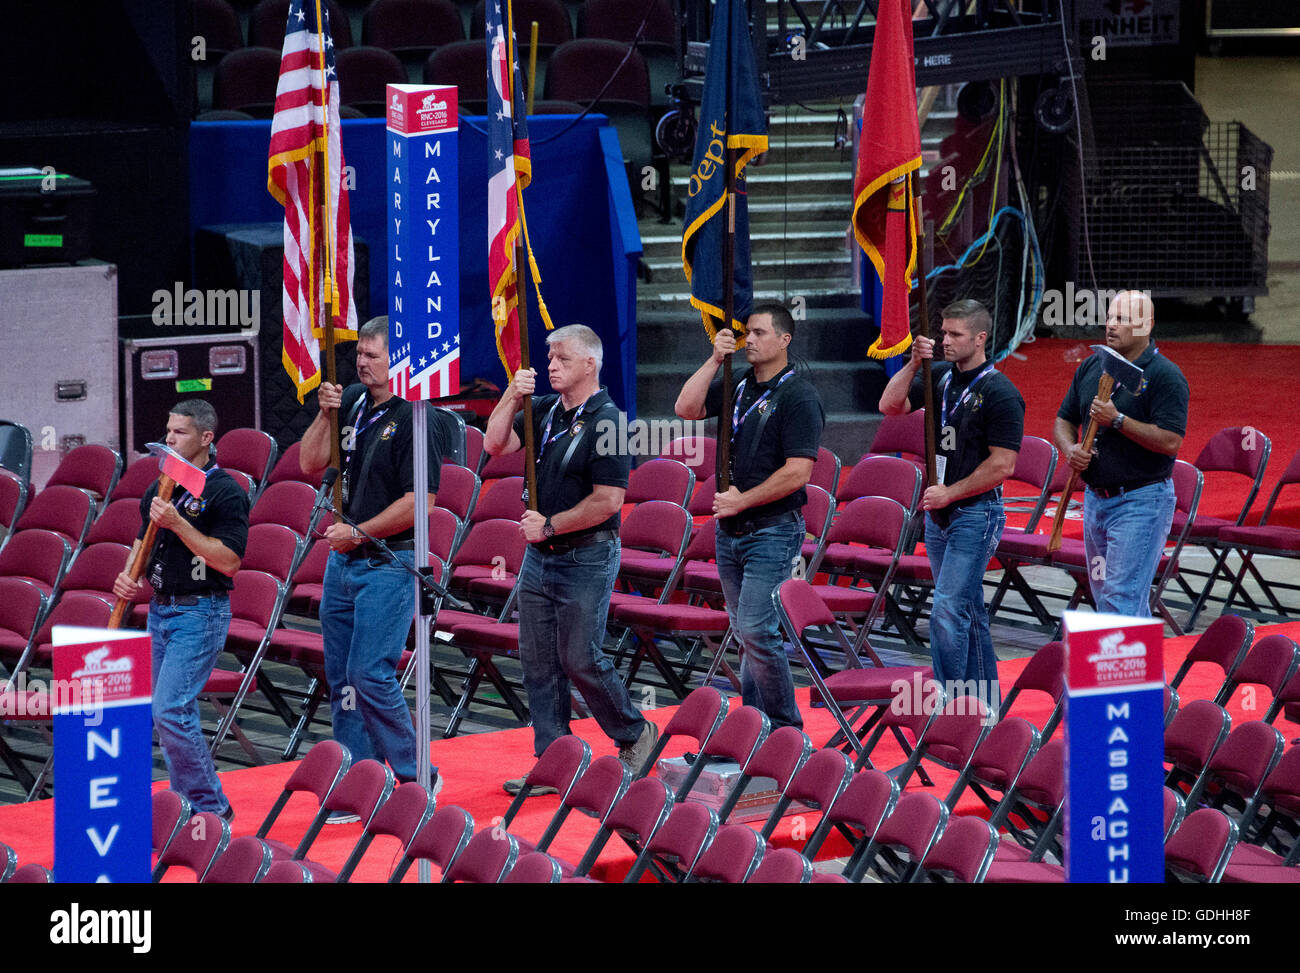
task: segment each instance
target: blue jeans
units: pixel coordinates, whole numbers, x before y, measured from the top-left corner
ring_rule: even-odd
[[[763,528],[735,538],[716,527],[716,562],[732,631],[740,643],[743,652],[740,677],[743,703],[758,708],[769,717],[773,729],[787,725],[802,728],[802,718],[795,702],[794,689],[773,595],[780,583],[790,578],[805,536],[805,525],[801,517],[794,521]]]
[[[935,583],[930,628],[933,673],[950,697],[977,694],[992,712],[1000,706],[1001,696],[998,684],[997,661],[992,642],[982,582],[989,561],[995,551],[1007,519],[1000,499],[979,501],[953,510],[948,526],[942,529],[928,513],[925,522],[925,544]]]
[[[320,613],[326,678],[329,685],[334,738],[350,750],[354,763],[365,758],[387,761],[395,776],[403,781],[416,779],[417,744],[411,714],[400,688],[397,667],[411,627],[416,603],[415,580],[408,572],[382,555],[374,558],[352,557],[332,551],[327,562]],[[414,564],[414,551],[396,551],[396,555],[409,565]]]
[[[604,733],[622,747],[637,742],[646,722],[632,703],[603,646],[610,598],[620,561],[620,542],[608,540],[550,555],[529,544],[522,564],[519,594],[520,650],[524,685],[534,731],[535,755],[540,756],[553,741],[568,733],[571,713],[570,689],[575,687]]]
[[[152,713],[168,771],[169,787],[188,798],[194,810],[223,814],[230,806],[220,784],[209,748],[201,730],[198,697],[209,678],[225,642],[232,615],[228,594],[203,596],[194,606],[150,604],[147,626],[152,640]]]
[[[1084,513],[1084,535],[1089,583],[1097,611],[1137,617],[1150,617],[1151,587],[1172,522],[1176,499],[1172,480],[1167,480],[1108,498],[1101,498],[1089,489],[1085,494]]]

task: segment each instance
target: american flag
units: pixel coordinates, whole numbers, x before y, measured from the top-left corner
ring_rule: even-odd
[[[521,190],[531,179],[531,165],[521,78],[516,59],[513,72],[513,93],[508,99],[506,93],[511,90],[508,68],[513,45],[507,45],[507,32],[503,22],[501,0],[492,0],[485,5],[488,58],[487,110],[489,139],[488,227],[489,249],[489,278],[498,351],[509,378],[520,366],[519,324],[517,306],[517,276],[513,258],[515,244],[521,232],[516,184],[518,178]]]
[[[460,334],[449,335],[443,342],[434,342],[427,355],[414,355],[410,340],[394,348],[390,340],[389,367],[389,388],[394,394],[412,401],[438,399],[460,393],[459,366]]]
[[[317,0],[291,0],[289,9],[273,118],[268,164],[268,190],[285,207],[283,289],[284,346],[283,362],[300,400],[320,382],[321,311],[325,299],[324,284],[327,262],[334,266],[336,340],[356,340],[357,316],[353,300],[353,243],[350,227],[348,192],[341,179],[344,163],[340,140],[339,89],[328,16],[321,1],[322,26],[317,28]],[[328,194],[323,214],[316,204],[317,150],[324,150],[328,160]],[[322,90],[321,55],[323,49],[325,86]],[[321,227],[332,220],[323,237]]]

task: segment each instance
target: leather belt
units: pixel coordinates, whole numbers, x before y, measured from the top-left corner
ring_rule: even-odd
[[[198,605],[201,599],[216,597],[226,595],[225,591],[211,591],[201,594],[178,594],[172,595],[154,594],[153,599],[154,603],[163,607],[177,606],[190,607]]]
[[[1091,487],[1087,488],[1101,499],[1110,499],[1141,488],[1168,481],[1169,477],[1162,477],[1151,479],[1121,484],[1109,487]]]
[[[345,552],[345,557],[352,558],[386,558],[385,552],[378,546],[369,542],[365,542],[351,551]],[[394,542],[386,542],[388,548],[393,551],[415,550],[414,540]]]
[[[724,532],[733,537],[739,537],[748,535],[765,528],[782,524],[795,522],[799,516],[798,511],[787,511],[787,512],[754,519],[731,528],[723,527]]]
[[[541,553],[548,554],[566,553],[574,549],[590,546],[598,543],[616,540],[619,536],[616,531],[609,529],[604,529],[590,533],[573,535],[571,538],[561,535],[550,540],[537,543],[536,547]]]

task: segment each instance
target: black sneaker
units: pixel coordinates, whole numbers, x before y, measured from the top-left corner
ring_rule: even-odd
[[[227,808],[223,811],[219,813],[219,816],[227,822],[232,822],[235,816],[235,811],[232,805],[228,804]]]
[[[332,811],[327,817],[324,823],[328,825],[335,825],[355,823],[361,821],[359,814],[340,809]]]

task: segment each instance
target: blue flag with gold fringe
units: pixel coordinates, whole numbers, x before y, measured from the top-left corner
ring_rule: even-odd
[[[752,281],[747,207],[743,171],[751,158],[768,150],[766,122],[760,94],[744,0],[717,0],[714,10],[697,139],[690,175],[682,247],[683,268],[691,287],[691,303],[701,311],[704,326],[711,342],[724,317],[723,300],[722,240],[727,231],[726,194],[726,148],[740,149],[736,157],[736,185],[733,316],[742,326],[752,307]]]

